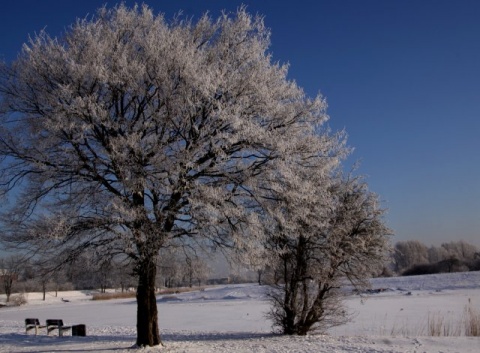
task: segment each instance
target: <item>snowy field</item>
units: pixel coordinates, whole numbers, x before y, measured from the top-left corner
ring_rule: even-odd
[[[304,337],[286,337],[271,334],[271,325],[263,316],[269,307],[265,299],[265,288],[254,284],[219,286],[202,291],[158,297],[160,329],[165,346],[141,351],[216,353],[228,352],[283,353],[327,352],[338,353],[379,353],[383,352],[416,353],[480,353],[480,337],[429,337],[428,332],[428,319],[443,320],[452,327],[460,327],[466,305],[470,305],[480,311],[480,272],[465,273],[379,279],[372,280],[372,288],[380,291],[363,296],[351,295],[346,298],[347,306],[354,315],[352,323],[334,329],[327,335],[312,335]],[[91,301],[89,292],[62,292],[56,297],[50,292],[45,303],[37,292],[28,294],[28,304],[20,307],[0,308],[0,352],[134,352],[136,303],[133,299],[102,301]],[[39,318],[42,324],[47,319],[63,319],[66,325],[87,324],[87,337],[72,337],[69,333],[62,337],[46,335],[45,329],[41,329],[39,335],[25,334],[24,318]],[[65,303],[61,298],[70,300]]]

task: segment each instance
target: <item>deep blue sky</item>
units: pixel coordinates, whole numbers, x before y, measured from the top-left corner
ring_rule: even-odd
[[[290,63],[290,75],[311,97],[320,92],[328,99],[330,119],[329,124],[333,130],[345,128],[349,135],[349,144],[356,149],[348,162],[361,161],[359,173],[367,175],[370,188],[379,194],[388,210],[387,221],[396,234],[394,241],[419,239],[428,245],[462,239],[480,245],[480,0],[362,0],[311,0],[282,1],[278,0],[237,1],[189,0],[145,0],[157,12],[164,12],[169,18],[181,9],[186,16],[197,18],[208,9],[215,18],[221,9],[235,10],[242,3],[247,5],[250,12],[264,15],[266,24],[272,31],[271,51],[275,60]],[[28,36],[44,28],[51,35],[58,35],[79,17],[93,14],[105,1],[83,0],[74,1],[56,0],[2,0],[0,7],[0,58],[8,62],[14,59]]]

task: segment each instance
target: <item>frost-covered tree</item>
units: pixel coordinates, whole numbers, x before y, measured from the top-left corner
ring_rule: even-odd
[[[169,288],[173,287],[178,286],[181,280],[181,269],[180,267],[181,263],[177,257],[175,251],[170,248],[161,249],[157,265],[160,273],[157,277],[157,287],[164,287]]]
[[[273,62],[269,52],[269,33],[260,17],[252,17],[242,7],[234,14],[224,14],[217,21],[203,15],[197,22],[178,19],[169,22],[146,6],[130,8],[121,5],[112,9],[102,8],[95,17],[77,21],[62,37],[52,38],[42,31],[25,44],[16,61],[0,66],[0,155],[2,159],[0,182],[2,193],[12,192],[16,199],[4,213],[5,240],[24,245],[24,249],[51,256],[68,263],[86,249],[97,246],[107,258],[123,253],[132,260],[137,278],[137,346],[152,346],[160,344],[155,288],[158,252],[172,241],[183,237],[238,248],[249,254],[257,249],[255,238],[262,236],[256,211],[264,194],[268,194],[268,186],[263,182],[266,171],[273,175],[282,164],[272,162],[289,159],[289,155],[322,151],[327,137],[318,134],[318,128],[326,118],[323,98],[309,99],[295,83],[287,79],[287,67]]]
[[[112,263],[113,269],[111,280],[116,288],[120,288],[122,293],[126,291],[130,290],[130,288],[135,288],[135,278],[133,275],[133,269],[132,265],[128,259],[124,259],[122,262],[119,258]]]
[[[269,315],[273,322],[284,334],[293,334],[304,335],[311,331],[323,332],[329,328],[346,322],[349,318],[348,312],[343,308],[341,287],[349,283],[359,290],[368,286],[368,279],[382,267],[386,259],[389,246],[388,236],[391,232],[385,225],[382,219],[383,211],[379,206],[377,196],[368,190],[364,181],[360,178],[346,178],[339,176],[330,180],[331,176],[327,173],[318,177],[319,172],[308,168],[302,173],[296,172],[308,181],[307,190],[298,191],[301,186],[293,184],[286,184],[275,207],[269,210],[272,219],[270,236],[267,245],[267,252],[270,263],[275,263],[279,284],[274,286],[271,295],[272,308]]]
[[[446,249],[442,247],[438,247],[432,246],[428,249],[428,261],[430,264],[434,264],[442,261],[449,258],[448,253]]]
[[[202,281],[206,281],[206,280],[211,272],[211,270],[204,258],[193,252],[184,252],[184,258],[182,264],[182,271],[183,283],[191,287],[196,283],[199,287]]]
[[[207,258],[208,254],[198,249],[176,243],[171,247],[161,250],[158,265],[160,272],[157,283],[159,287],[165,287],[169,288],[183,286],[187,286],[191,287],[195,284],[200,285],[201,282],[206,280],[212,270],[207,263]]]
[[[451,242],[442,244],[441,247],[446,253],[446,258],[454,258],[463,261],[470,261],[474,259],[475,255],[478,251],[477,247],[464,241],[453,241]]]
[[[400,241],[395,244],[393,256],[394,260],[394,264],[396,272],[399,273],[415,265],[423,264],[427,264],[429,261],[429,250],[427,246],[421,242],[417,240],[411,240],[407,241]]]

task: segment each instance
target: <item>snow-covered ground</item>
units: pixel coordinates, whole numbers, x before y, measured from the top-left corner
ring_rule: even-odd
[[[279,353],[290,352],[379,353],[383,352],[420,353],[480,353],[480,337],[431,337],[427,334],[429,320],[443,320],[452,327],[459,328],[467,304],[480,311],[480,272],[465,273],[379,279],[372,280],[372,288],[380,291],[362,297],[352,294],[346,298],[346,305],[354,315],[353,321],[347,325],[332,329],[328,335],[311,335],[304,337],[285,337],[271,334],[271,324],[263,317],[269,306],[265,299],[265,288],[254,284],[218,286],[201,291],[158,297],[159,319],[164,346],[146,351],[213,353],[232,352]],[[136,304],[134,299],[102,301],[92,301],[89,292],[62,292],[56,297],[50,292],[45,302],[38,293],[27,294],[28,304],[20,307],[0,308],[0,352],[131,352],[135,341],[135,328]],[[63,319],[66,325],[87,324],[87,337],[57,336],[47,336],[43,328],[38,336],[24,333],[24,318],[39,318],[42,323],[47,319]],[[61,298],[70,300],[65,303]]]

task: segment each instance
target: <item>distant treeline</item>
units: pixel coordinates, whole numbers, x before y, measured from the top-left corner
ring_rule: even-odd
[[[480,271],[480,250],[475,246],[464,241],[456,241],[444,243],[437,247],[433,246],[429,247],[417,240],[411,240],[409,241],[403,241],[396,243],[394,247],[392,268],[395,273],[403,276],[451,272]]]

